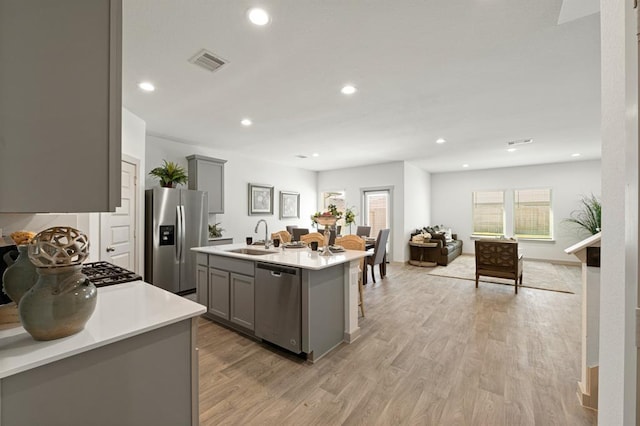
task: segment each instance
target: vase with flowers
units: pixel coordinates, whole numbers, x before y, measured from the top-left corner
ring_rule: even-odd
[[[345,210],[344,219],[345,223],[346,224],[344,225],[349,227],[349,232],[351,235],[352,231],[352,226],[355,222],[356,214],[357,216],[355,207],[350,207]]]
[[[324,226],[324,247],[321,255],[326,256],[331,256],[332,254],[329,249],[328,245],[330,234],[330,229],[335,227],[336,221],[342,218],[342,214],[335,205],[332,204],[328,206],[327,211],[314,213],[311,217],[312,223],[315,225],[320,225]]]

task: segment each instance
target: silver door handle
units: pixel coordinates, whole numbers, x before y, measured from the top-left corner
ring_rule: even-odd
[[[114,252],[115,250],[115,248],[111,246],[110,246],[106,248],[106,251],[109,252]]]
[[[176,260],[179,262],[182,256],[181,247],[182,224],[181,211],[180,207],[178,204],[176,207],[176,226],[177,230],[174,241],[176,248]]]

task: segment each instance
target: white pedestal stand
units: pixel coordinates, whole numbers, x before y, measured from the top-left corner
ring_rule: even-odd
[[[582,268],[582,313],[581,380],[578,384],[578,398],[583,406],[598,410],[598,376],[599,328],[600,284],[600,266],[588,266],[588,248],[600,246],[601,232],[565,249],[566,254],[572,254],[580,259]]]

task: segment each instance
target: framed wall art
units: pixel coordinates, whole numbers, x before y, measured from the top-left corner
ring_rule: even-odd
[[[248,188],[248,195],[249,215],[273,215],[273,206],[274,190],[273,186],[259,184],[249,183]]]
[[[298,192],[284,191],[280,191],[280,219],[293,218],[300,218],[300,195]]]

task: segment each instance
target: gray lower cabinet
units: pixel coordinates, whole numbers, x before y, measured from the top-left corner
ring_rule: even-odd
[[[208,294],[208,313],[226,320],[230,320],[229,287],[229,282],[230,274],[229,272],[209,267]]]
[[[206,306],[208,306],[208,267],[204,265],[196,265],[196,299],[199,304]]]
[[[231,273],[230,276],[230,321],[251,330],[255,329],[254,316],[254,277]]]
[[[100,426],[123,425],[152,425],[157,426],[198,425],[198,361],[196,348],[197,318],[185,320],[56,361],[51,363],[0,379],[0,395],[1,399],[0,422],[1,426],[48,425],[85,425]]]
[[[208,307],[207,316],[213,320],[218,320],[227,325],[239,325],[245,332],[249,331],[253,332],[255,328],[254,314],[255,262],[215,255],[209,255],[207,262],[200,256],[197,268],[197,275],[198,301]],[[208,268],[203,264],[208,263]],[[205,299],[206,303],[200,302]]]

